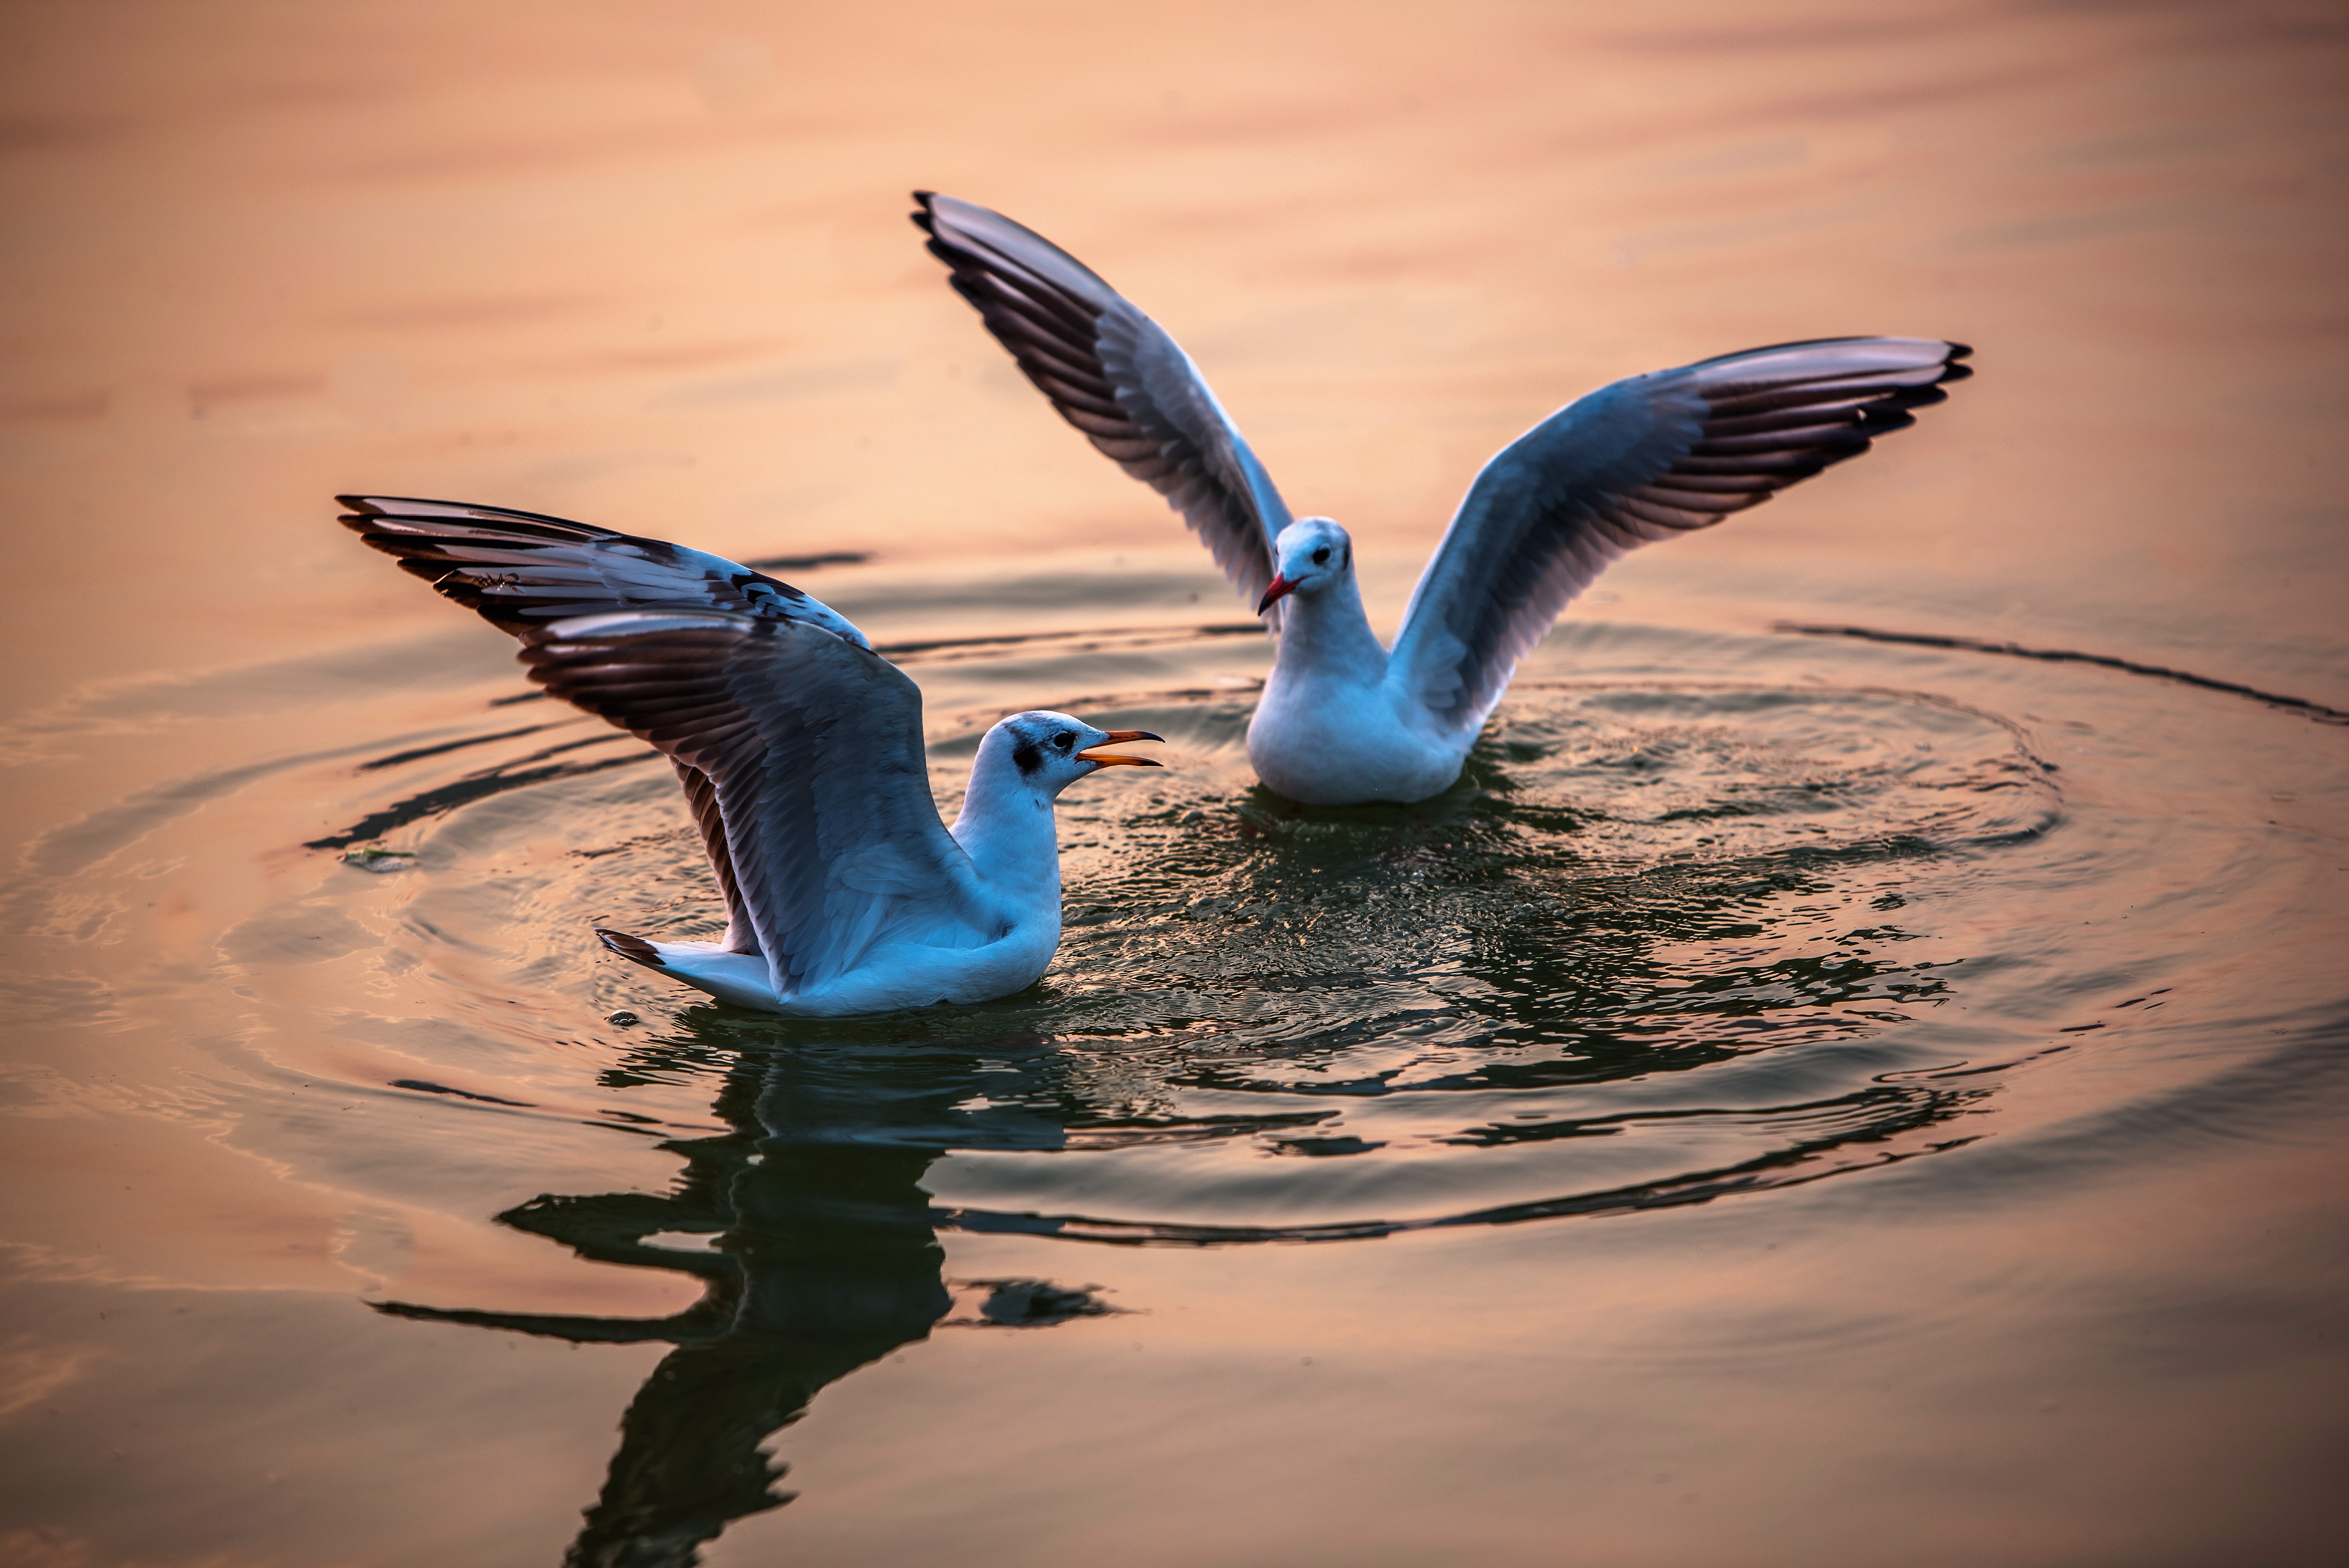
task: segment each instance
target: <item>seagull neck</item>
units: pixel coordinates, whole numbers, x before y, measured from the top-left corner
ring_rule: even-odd
[[[950,830],[987,884],[1015,896],[1057,899],[1060,885],[1058,848],[1053,804],[1028,783],[1007,755],[988,746],[974,764],[963,807]]]
[[[1286,601],[1280,633],[1279,662],[1296,671],[1325,673],[1376,685],[1383,676],[1389,655],[1370,628],[1356,579],[1350,570],[1338,582],[1315,593],[1293,594]]]

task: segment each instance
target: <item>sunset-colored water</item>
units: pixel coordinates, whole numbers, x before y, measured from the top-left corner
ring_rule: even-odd
[[[0,448],[7,503],[5,1194],[0,1202],[0,1564],[2173,1564],[2337,1562],[2349,1412],[2349,551],[2344,464],[2349,20],[2334,4],[1072,5],[79,5],[5,11]],[[1456,789],[1423,807],[1299,810],[1253,785],[1239,739],[1271,650],[1178,521],[1058,420],[949,290],[905,216],[916,186],[992,204],[1065,244],[1168,326],[1199,363],[1295,506],[1349,525],[1382,633],[1478,463],[1567,398],[1619,377],[1786,338],[1884,332],[1971,342],[1980,375],[1877,450],[1757,511],[1620,562],[1527,664]],[[989,1006],[813,1026],[723,1011],[601,951],[589,926],[705,935],[723,915],[668,771],[632,739],[531,696],[508,643],[334,525],[338,490],[460,499],[580,518],[766,563],[852,617],[922,685],[942,808],[994,717],[1036,705],[1165,734],[1167,769],[1081,781],[1062,800],[1068,935],[1040,986]]]

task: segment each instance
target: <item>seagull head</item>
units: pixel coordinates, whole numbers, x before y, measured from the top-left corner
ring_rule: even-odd
[[[989,749],[1001,748],[1025,785],[1047,801],[1054,798],[1070,783],[1103,769],[1116,766],[1161,767],[1153,759],[1095,749],[1102,746],[1140,740],[1159,741],[1164,738],[1144,730],[1106,731],[1061,713],[1040,710],[1017,714],[998,723],[981,743],[982,759]]]
[[[1276,574],[1257,606],[1259,615],[1293,593],[1312,597],[1350,576],[1352,557],[1350,538],[1343,528],[1326,517],[1309,517],[1294,521],[1281,532],[1275,542]]]

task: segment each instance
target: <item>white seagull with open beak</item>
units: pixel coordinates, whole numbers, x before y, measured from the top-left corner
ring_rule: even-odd
[[[916,191],[914,218],[960,292],[1030,379],[1099,449],[1166,497],[1280,637],[1274,665],[1247,733],[1248,757],[1264,783],[1296,800],[1319,804],[1421,800],[1446,789],[1523,657],[1610,561],[1640,543],[1709,526],[1868,448],[1873,438],[1910,425],[1909,410],[1944,399],[1938,385],[1967,377],[1965,345],[1920,338],[1851,337],[1775,345],[1623,380],[1568,404],[1504,449],[1479,472],[1417,585],[1392,651],[1375,638],[1362,607],[1348,532],[1326,517],[1297,521],[1191,360],[1163,329],[1066,252],[993,211],[942,194]]]
[[[950,830],[942,824],[927,783],[918,688],[844,618],[796,588],[714,555],[536,514],[436,501],[346,495],[343,523],[441,592],[521,638],[529,676],[548,692],[638,736],[672,760],[725,899],[730,925],[719,943],[660,943],[605,929],[596,934],[612,951],[731,1004],[787,1015],[834,1016],[996,998],[1025,989],[1045,973],[1061,938],[1061,903],[1053,803],[1065,786],[1108,767],[1159,764],[1097,747],[1161,738],[1143,730],[1105,731],[1058,712],[1029,711],[997,722],[980,741],[961,813]]]

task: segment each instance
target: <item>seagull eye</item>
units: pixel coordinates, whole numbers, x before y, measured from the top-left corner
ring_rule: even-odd
[[[1316,550],[1311,558],[1316,564],[1323,564],[1328,562],[1330,552],[1329,547],[1325,546]]]
[[[1072,732],[1061,732],[1054,738],[1052,743],[1056,748],[1065,751],[1070,749],[1074,738]]]

